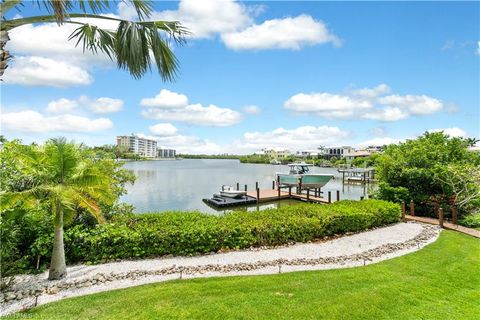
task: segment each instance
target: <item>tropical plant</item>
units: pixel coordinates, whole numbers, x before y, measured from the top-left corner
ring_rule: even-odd
[[[7,181],[7,185],[2,185],[1,204],[2,216],[10,209],[19,207],[33,209],[44,206],[50,210],[54,218],[54,238],[49,275],[49,279],[60,279],[66,275],[66,269],[63,231],[65,219],[70,219],[82,210],[88,212],[100,222],[104,221],[101,210],[100,204],[112,204],[123,190],[115,185],[121,173],[116,174],[115,164],[113,160],[98,159],[95,154],[80,145],[69,143],[63,138],[50,139],[42,146],[7,145],[1,153],[8,153],[8,157],[2,154],[2,158],[14,158],[13,169],[9,171],[18,173],[21,183],[15,180]]]
[[[384,183],[382,188],[387,188],[383,194],[390,195],[394,193],[398,195],[403,194],[405,197],[405,187],[408,191],[408,198],[404,201],[414,200],[420,212],[433,214],[430,205],[437,207],[440,203],[446,206],[454,204],[449,200],[454,196],[461,200],[459,192],[466,188],[475,195],[475,181],[471,179],[471,173],[478,169],[480,165],[480,154],[468,151],[468,147],[471,143],[470,139],[451,137],[442,132],[426,133],[421,136],[397,145],[393,144],[387,147],[384,152],[376,160],[376,170],[380,181]]]
[[[151,1],[137,0],[128,1],[134,8],[138,16],[138,21],[130,21],[115,17],[102,15],[107,12],[111,4],[118,1],[100,0],[39,0],[33,1],[11,0],[3,0],[0,4],[0,13],[2,21],[0,28],[0,77],[2,76],[12,57],[6,49],[6,45],[9,40],[9,31],[17,27],[30,24],[43,23],[72,24],[80,26],[70,35],[69,40],[76,40],[76,45],[82,44],[84,51],[90,51],[95,54],[100,53],[106,54],[109,58],[117,63],[118,68],[128,70],[135,79],[141,78],[147,71],[151,70],[152,61],[151,52],[159,73],[163,80],[173,80],[178,70],[178,61],[170,47],[169,43],[171,39],[177,44],[184,44],[186,34],[190,33],[177,21],[146,21],[151,15],[153,8]],[[8,13],[20,11],[27,4],[46,10],[47,15],[43,15],[8,19]],[[102,21],[115,21],[118,25],[116,30],[103,29],[95,24]]]

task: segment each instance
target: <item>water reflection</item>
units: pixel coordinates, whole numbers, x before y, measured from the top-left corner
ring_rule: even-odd
[[[129,162],[125,163],[125,168],[133,171],[137,178],[135,184],[127,186],[128,194],[122,197],[122,201],[128,202],[136,207],[136,212],[156,212],[168,210],[196,210],[212,213],[222,213],[226,210],[217,211],[203,203],[202,199],[211,197],[214,193],[218,193],[221,186],[225,184],[234,186],[238,182],[242,190],[246,184],[249,191],[254,189],[257,181],[260,189],[272,188],[272,181],[275,180],[276,172],[288,172],[288,167],[258,164],[242,164],[237,160],[196,160],[186,159],[176,161],[149,161]],[[335,200],[337,190],[340,190],[340,199],[353,199],[357,200],[369,193],[369,187],[365,185],[343,185],[341,175],[335,169],[314,167],[310,170],[314,173],[326,173],[335,175],[335,179],[331,181],[321,190],[325,192],[322,196],[327,197],[328,191],[332,191],[332,199]],[[268,207],[275,207],[282,204],[286,205],[290,202],[283,202],[260,205],[260,209]],[[257,210],[257,205],[243,209],[252,210]]]

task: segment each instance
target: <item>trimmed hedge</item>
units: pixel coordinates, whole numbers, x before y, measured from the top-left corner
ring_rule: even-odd
[[[329,205],[303,204],[253,212],[237,211],[221,216],[216,216],[195,212],[170,212],[151,214],[132,214],[116,216],[109,223],[98,225],[94,228],[89,228],[79,225],[67,230],[65,234],[67,260],[71,262],[83,261],[96,263],[120,259],[130,259],[152,257],[167,255],[190,255],[268,245],[279,245],[291,242],[304,242],[327,236],[349,232],[355,232],[392,223],[399,221],[401,214],[399,205],[379,200],[365,200],[363,201],[342,201]]]

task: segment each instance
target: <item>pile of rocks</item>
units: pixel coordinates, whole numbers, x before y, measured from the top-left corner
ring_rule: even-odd
[[[282,265],[289,266],[297,266],[306,265],[310,266],[321,265],[330,265],[332,264],[343,265],[349,262],[354,262],[363,261],[364,264],[377,258],[403,250],[419,247],[438,235],[438,227],[430,225],[422,225],[422,230],[418,235],[411,239],[400,243],[389,243],[360,253],[348,255],[342,255],[330,257],[322,257],[311,259],[304,258],[294,259],[279,259],[264,261],[257,261],[253,263],[217,264],[207,264],[192,266],[181,266],[173,265],[169,267],[153,270],[135,270],[124,272],[97,273],[92,276],[79,279],[66,279],[57,281],[25,282],[23,284],[13,285],[10,291],[0,293],[0,303],[7,302],[12,302],[29,298],[38,297],[44,295],[54,295],[64,291],[102,285],[112,282],[122,280],[135,280],[151,276],[157,276],[178,275],[180,279],[184,275],[204,274],[209,272],[224,273],[242,272],[256,270],[271,267],[279,267],[279,271]]]

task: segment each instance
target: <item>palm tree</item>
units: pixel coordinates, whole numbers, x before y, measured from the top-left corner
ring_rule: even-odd
[[[117,63],[118,68],[128,70],[135,79],[141,78],[147,71],[151,70],[152,60],[150,54],[151,52],[159,73],[163,80],[173,80],[178,70],[178,61],[169,46],[169,39],[178,44],[184,44],[186,34],[190,33],[177,21],[146,21],[150,16],[153,10],[152,1],[128,0],[138,15],[138,21],[130,21],[114,17],[100,15],[109,9],[111,3],[117,3],[117,1],[101,0],[39,0],[33,1],[11,0],[0,0],[0,15],[2,20],[0,27],[0,77],[2,76],[12,57],[6,49],[6,44],[10,40],[8,32],[17,27],[29,24],[56,22],[59,26],[65,24],[74,24],[80,26],[70,35],[69,40],[77,40],[76,45],[82,44],[84,51],[88,50],[95,54],[101,52]],[[13,9],[19,10],[25,6],[24,2],[45,8],[49,15],[25,17],[7,20],[5,15]],[[100,28],[94,24],[83,22],[79,18],[88,18],[97,21],[108,20],[118,22],[117,30],[108,30]]]
[[[54,217],[54,240],[49,275],[49,280],[62,279],[66,274],[66,266],[63,237],[64,215],[75,214],[79,207],[89,212],[100,222],[104,221],[98,202],[111,203],[115,200],[115,194],[112,174],[104,168],[112,167],[104,160],[99,160],[89,154],[81,146],[66,142],[65,138],[50,139],[44,146],[24,146],[18,149],[15,154],[16,170],[24,177],[28,177],[26,185],[21,191],[8,191],[1,194],[1,206],[3,210],[19,205],[29,208],[36,207],[41,204],[47,206],[51,211]]]

